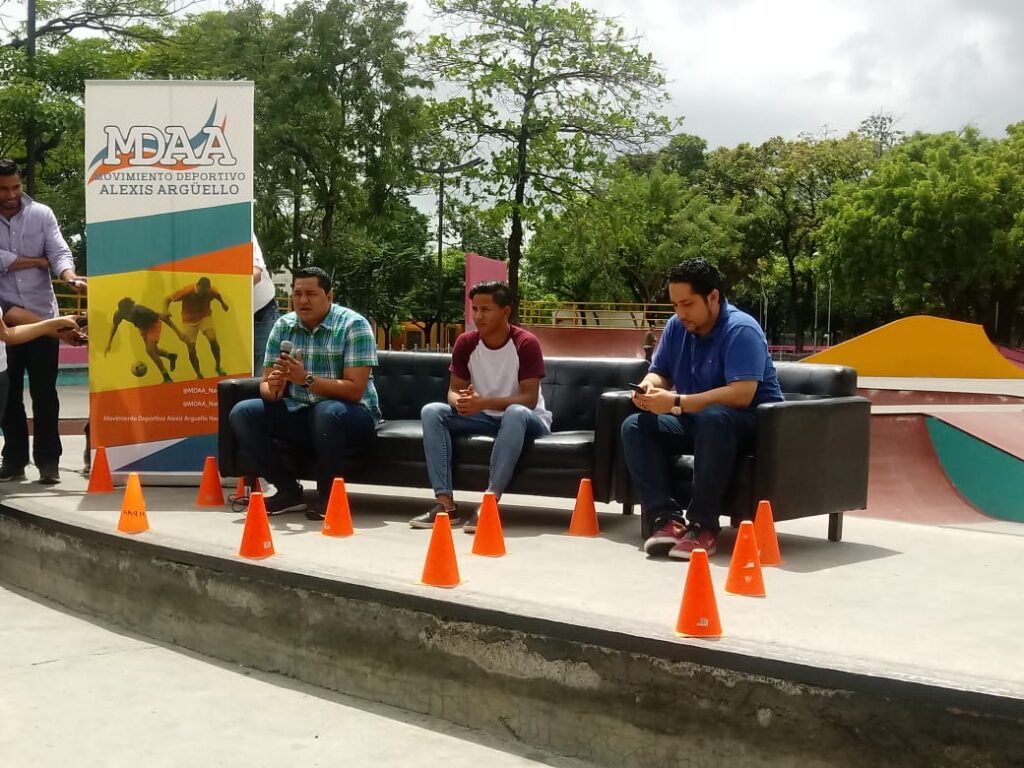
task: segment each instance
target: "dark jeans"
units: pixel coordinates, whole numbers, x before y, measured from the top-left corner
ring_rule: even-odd
[[[648,412],[635,413],[626,418],[621,429],[626,462],[643,510],[645,530],[653,530],[671,518],[697,524],[716,533],[720,528],[719,519],[725,494],[733,477],[738,456],[752,449],[757,415],[753,409],[740,410],[722,406],[710,406],[696,413],[679,416],[653,414]],[[678,456],[694,455],[692,495],[684,515],[681,504],[673,497],[671,473]]]
[[[229,418],[231,427],[241,448],[253,461],[259,473],[280,491],[291,493],[299,488],[296,478],[287,465],[274,441],[278,441],[294,448],[311,450],[316,458],[316,477],[320,500],[326,503],[334,477],[341,476],[343,460],[352,449],[369,443],[376,435],[376,421],[367,409],[358,404],[326,399],[308,407],[288,398],[273,403],[258,398],[239,402],[232,408]]]
[[[24,398],[24,374],[28,373],[33,415],[34,437],[32,455],[35,466],[57,464],[62,451],[58,428],[59,422],[59,403],[56,385],[58,365],[58,340],[50,337],[42,337],[26,343],[7,347],[9,386],[9,397],[3,413],[2,424],[5,442],[2,452],[3,464],[19,469],[29,464],[29,434]]]
[[[253,317],[253,375],[259,377],[263,374],[267,342],[272,329],[280,314],[276,299],[274,299],[261,308],[255,311]]]

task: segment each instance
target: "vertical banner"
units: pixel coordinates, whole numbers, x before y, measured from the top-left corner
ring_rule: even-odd
[[[150,472],[200,472],[206,455],[216,455],[217,409],[216,385],[222,377],[249,376],[252,356],[252,254],[253,84],[249,82],[177,82],[91,81],[86,83],[86,221],[88,272],[90,418],[92,446],[105,446],[112,470]]]
[[[464,291],[465,311],[465,327],[466,331],[476,329],[472,319],[471,302],[469,296],[469,290],[477,283],[483,281],[507,281],[507,262],[481,256],[472,252],[467,252],[465,262],[465,287]]]

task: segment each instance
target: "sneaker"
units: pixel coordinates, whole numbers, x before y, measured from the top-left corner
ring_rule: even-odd
[[[0,482],[16,481],[25,480],[26,476],[24,470],[24,466],[17,467],[4,463],[0,465]]]
[[[305,513],[306,519],[313,521],[323,521],[325,518],[325,508],[326,508],[322,502],[318,502],[315,506],[307,509]]]
[[[46,485],[54,485],[60,483],[60,476],[58,467],[56,463],[39,465],[38,469],[40,474],[39,483]]]
[[[418,529],[432,529],[437,515],[447,511],[452,527],[461,523],[461,517],[456,507],[451,508],[447,508],[442,503],[438,502],[428,511],[409,520],[410,527]]]
[[[680,521],[672,519],[668,521],[645,541],[643,547],[645,552],[649,555],[665,555],[683,538],[686,532],[686,526]]]
[[[697,525],[690,525],[684,535],[668,553],[669,557],[674,559],[689,560],[693,551],[698,548],[706,550],[708,557],[716,552],[716,534]]]
[[[463,531],[468,534],[474,534],[477,528],[480,514],[480,507],[477,508],[469,519],[463,524]]]
[[[280,490],[272,496],[264,500],[268,516],[301,511],[306,510],[307,506],[303,499],[301,489],[296,491],[286,492]]]
[[[217,375],[223,377],[227,376],[227,374],[223,369],[219,367],[215,369]]]
[[[169,353],[167,356],[170,371],[174,371],[177,363],[178,355],[177,353]]]

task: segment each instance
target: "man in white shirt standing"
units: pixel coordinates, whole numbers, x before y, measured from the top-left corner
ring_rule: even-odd
[[[252,235],[253,259],[253,291],[252,295],[253,317],[253,357],[252,376],[261,376],[266,365],[265,357],[267,343],[271,331],[280,314],[276,299],[276,289],[266,265],[262,251],[254,231]]]
[[[453,348],[447,402],[426,404],[421,413],[424,447],[428,472],[437,502],[429,511],[410,520],[412,528],[432,528],[437,515],[447,511],[453,525],[463,521],[454,501],[451,459],[453,434],[481,434],[494,436],[487,490],[500,497],[510,481],[526,441],[551,433],[552,414],[545,407],[539,383],[545,374],[543,356],[539,342],[532,333],[510,324],[512,295],[506,282],[490,281],[475,284],[469,292],[475,329],[459,335]],[[464,530],[469,533],[475,531],[479,513],[478,509],[465,523]]]

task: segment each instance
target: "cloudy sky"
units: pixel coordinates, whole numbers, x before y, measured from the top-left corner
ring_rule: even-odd
[[[584,4],[618,20],[661,64],[669,81],[669,114],[686,118],[682,130],[704,136],[712,147],[746,141],[757,143],[777,134],[792,139],[802,132],[840,134],[856,128],[862,119],[879,110],[894,115],[903,131],[956,130],[971,122],[990,136],[1002,136],[1006,125],[1024,118],[1024,0],[579,0]],[[428,0],[410,0],[409,28],[421,31],[431,29]],[[0,0],[0,16],[24,17],[24,0]],[[227,9],[227,0],[201,0],[200,7]],[[288,0],[262,0],[269,7],[281,12]]]
[[[711,147],[761,141],[777,134],[792,139],[802,132],[846,133],[875,111],[891,113],[905,132],[954,130],[972,122],[988,135],[1002,136],[1007,125],[1024,119],[1024,0],[580,0],[584,4],[617,19],[626,30],[641,37],[643,45],[664,68],[671,97],[670,114],[686,118],[682,130],[705,137]],[[421,30],[428,25],[428,0],[410,0],[410,27]]]

